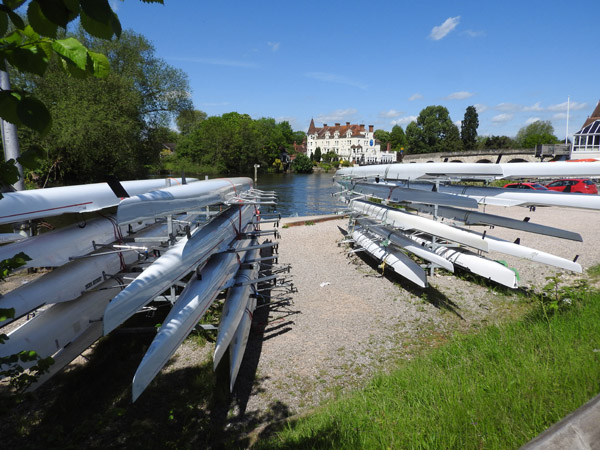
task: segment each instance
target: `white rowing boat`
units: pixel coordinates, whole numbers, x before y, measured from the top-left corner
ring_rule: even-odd
[[[429,205],[414,205],[411,207],[419,211],[444,218],[458,221],[467,225],[482,225],[499,226],[516,230],[577,241],[581,242],[583,240],[580,234],[566,230],[535,223],[530,222],[528,218],[519,220],[497,215],[442,206],[436,207]]]
[[[425,247],[417,244],[412,240],[406,237],[402,234],[391,230],[376,222],[369,219],[358,219],[357,222],[363,228],[385,240],[389,240],[391,244],[401,247],[419,257],[443,268],[451,272],[454,272],[454,267],[452,263]]]
[[[9,258],[21,252],[25,253],[30,259],[24,266],[19,267],[19,270],[32,267],[57,267],[69,262],[71,258],[91,253],[98,247],[108,245],[142,229],[150,224],[146,222],[134,223],[129,226],[118,227],[114,216],[108,215],[77,224],[72,225],[25,239],[18,242],[0,247],[0,260]]]
[[[43,311],[39,312],[32,318],[8,334],[8,340],[0,348],[0,356],[6,356],[18,353],[22,351],[35,351],[40,357],[44,358],[52,356],[75,341],[79,336],[85,333],[92,324],[101,322],[104,310],[110,299],[130,281],[136,277],[137,273],[125,273],[99,284],[97,288],[80,296],[72,301],[54,304]],[[26,365],[22,364],[24,368],[34,363]]]
[[[250,296],[244,309],[242,317],[234,334],[232,340],[230,347],[230,392],[232,392],[241,366],[249,338],[253,317],[257,302],[256,298]]]
[[[16,319],[43,305],[70,301],[78,297],[84,292],[96,287],[103,282],[106,276],[114,275],[122,270],[124,266],[137,262],[139,258],[138,250],[132,251],[112,252],[101,249],[84,258],[72,261],[57,268],[33,281],[0,296],[0,308],[15,308],[15,319]],[[136,233],[136,238],[151,238],[164,236],[167,241],[167,225],[156,223]],[[13,318],[0,323],[0,327],[12,322]],[[193,216],[184,216],[187,220]]]
[[[582,164],[574,164],[566,162],[512,163],[489,164],[467,163],[450,163],[443,163],[386,164],[346,168],[341,169],[336,172],[336,177],[357,178],[379,178],[383,180],[446,180],[469,179],[480,179],[484,180],[495,179],[542,178],[565,177],[600,177],[600,162],[593,162]]]
[[[518,288],[518,283],[516,273],[512,270],[504,265],[497,262],[478,255],[464,248],[439,246],[432,250],[437,254],[445,258],[455,265],[467,270],[472,273],[512,289]],[[420,245],[429,246],[433,245],[431,239],[427,239],[411,235],[412,236],[405,236]]]
[[[133,402],[138,398],[197,324],[220,291],[228,287],[227,283],[233,279],[239,267],[238,255],[234,252],[228,252],[214,255],[202,270],[200,279],[193,277],[188,283],[162,324],[157,334],[140,363],[133,379],[132,392]],[[238,252],[249,246],[251,240],[245,239],[235,242],[233,247]]]
[[[257,278],[259,267],[259,263],[245,263],[238,271],[235,277],[234,285],[228,289],[227,295],[224,303],[215,344],[215,348],[213,360],[215,370],[230,343],[242,317],[247,304],[248,298],[253,289],[253,285],[243,283]],[[257,258],[259,254],[259,249],[255,249],[247,252],[245,261],[251,261]]]
[[[110,187],[108,183],[91,184],[59,187],[4,193],[0,203],[0,224],[19,222],[69,213],[79,213],[95,211],[118,205],[121,200]],[[149,180],[124,181],[120,183],[129,195],[137,195],[166,186],[170,183],[170,180],[157,179]],[[181,179],[173,179],[173,183],[181,183]]]
[[[165,216],[181,212],[199,211],[206,206],[224,204],[234,199],[252,188],[252,179],[244,177],[223,178],[199,181],[191,184],[181,185],[160,189],[124,199],[120,202],[117,212],[117,219],[119,224],[130,223],[152,218]]]
[[[351,235],[356,244],[363,249],[373,257],[384,264],[384,270],[388,267],[392,268],[397,274],[407,279],[417,285],[423,288],[427,288],[427,279],[425,271],[416,263],[401,251],[392,249],[389,246],[384,248],[366,235],[363,231],[354,230]]]
[[[354,200],[350,202],[350,207],[355,211],[367,215],[380,221],[384,224],[389,225],[402,230],[419,230],[439,237],[484,251],[488,252],[488,245],[487,241],[472,233],[461,229],[440,223],[430,219],[405,212],[396,209],[383,206],[361,200]]]
[[[247,205],[230,207],[202,228],[194,232],[190,238],[183,238],[165,252],[152,264],[133,282],[110,302],[105,311],[104,318],[104,335],[109,333],[176,282],[207,261],[210,256],[227,250],[232,242],[252,219],[255,207]]]

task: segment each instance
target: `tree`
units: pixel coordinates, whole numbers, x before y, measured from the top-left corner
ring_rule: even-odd
[[[394,125],[389,135],[390,137],[391,149],[394,151],[399,151],[407,145],[407,140],[406,135],[402,127],[398,125]]]
[[[467,106],[465,113],[464,118],[461,124],[461,138],[464,150],[472,150],[476,148],[477,144],[477,130],[479,125],[478,114],[474,106]]]
[[[300,173],[311,173],[313,169],[313,165],[309,158],[303,153],[299,153],[296,157],[292,163],[292,167],[295,172]]]
[[[314,153],[314,162],[315,160],[318,164],[321,161],[322,157],[321,148],[319,147],[317,147]]]
[[[107,77],[101,80],[90,78],[81,79],[64,77],[59,65],[51,62],[44,77],[30,76],[16,78],[18,83],[25,86],[49,106],[50,112],[59,126],[55,127],[43,138],[27,133],[22,133],[21,142],[40,145],[48,150],[49,161],[42,169],[43,179],[49,179],[51,167],[55,181],[64,184],[95,182],[103,181],[108,174],[122,179],[137,178],[145,175],[147,165],[158,163],[165,134],[156,131],[167,127],[172,117],[192,107],[188,96],[189,88],[186,76],[181,72],[170,67],[162,60],[154,56],[154,48],[144,37],[131,32],[124,32],[118,41],[107,43],[85,36],[80,32],[79,38],[91,48],[104,51],[115,68]]]
[[[484,145],[485,149],[507,149],[514,148],[514,141],[510,137],[504,136],[496,136],[492,135],[492,136],[485,138]]]
[[[176,124],[180,134],[183,135],[188,135],[195,129],[199,126],[202,121],[206,120],[207,115],[204,111],[189,109],[187,109],[180,112],[176,119]]]
[[[515,139],[517,144],[520,148],[533,148],[537,145],[546,144],[555,144],[559,142],[557,138],[554,134],[554,130],[550,121],[542,121],[538,120],[520,129]]]
[[[67,74],[78,77],[90,75],[103,79],[108,73],[108,62],[104,55],[90,51],[74,38],[56,39],[58,27],[66,29],[68,23],[79,17],[83,28],[89,33],[102,39],[110,39],[121,34],[121,26],[117,17],[106,0],[87,1],[67,0],[44,1],[34,0],[27,3],[27,14],[30,24],[26,25],[15,11],[27,2],[23,0],[4,1],[0,8],[0,71],[8,72],[8,62],[20,73],[25,72],[43,76],[52,57],[57,58]],[[0,91],[0,118],[15,125],[27,127],[44,136],[52,125],[51,115],[45,105],[26,90],[10,89],[6,87]],[[36,375],[26,374],[17,362],[37,360],[38,375],[47,368],[51,360],[42,360],[33,352],[2,357],[0,365],[14,364],[7,369],[1,368],[2,375],[12,376],[18,387],[22,388],[21,380],[26,384],[36,379]],[[0,161],[0,184],[14,184],[21,177],[15,160]],[[36,158],[44,153],[34,146],[17,158],[18,162],[29,168],[37,167]],[[1,278],[5,277],[9,270],[20,265],[27,256],[22,254],[0,262]],[[6,318],[14,316],[14,310],[0,309],[0,316]],[[4,342],[6,335],[0,334],[0,343]]]
[[[411,153],[448,152],[456,151],[460,150],[462,144],[460,140],[459,132],[457,126],[451,121],[448,110],[442,106],[428,106],[420,112],[416,122],[411,122],[407,127],[406,134],[409,151]]]
[[[387,145],[390,140],[390,133],[386,131],[381,129],[376,129],[378,130],[375,130],[373,135],[376,139],[380,141],[380,148],[384,151],[387,147]]]

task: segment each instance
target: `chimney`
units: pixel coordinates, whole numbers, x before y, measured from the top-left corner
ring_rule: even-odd
[[[373,132],[374,125],[373,127],[373,125],[369,125],[369,132]]]
[[[389,142],[387,143],[387,147],[386,151],[389,152],[391,151],[391,143]]]
[[[335,127],[339,127],[340,125],[340,123],[335,123]]]
[[[346,122],[346,125],[347,127],[350,126],[350,122]]]
[[[324,128],[328,126],[327,125],[325,122],[323,125]]]
[[[360,131],[364,131],[365,127],[365,126],[364,124],[360,124]]]

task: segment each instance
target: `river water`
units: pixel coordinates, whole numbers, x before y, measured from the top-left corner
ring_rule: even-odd
[[[259,174],[257,183],[255,184],[257,189],[276,192],[278,196],[278,202],[276,210],[284,217],[296,216],[305,216],[334,213],[343,206],[337,198],[331,196],[335,192],[339,192],[340,188],[335,186],[333,182],[333,173],[317,173],[315,174]]]

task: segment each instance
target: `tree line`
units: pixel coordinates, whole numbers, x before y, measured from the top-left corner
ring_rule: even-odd
[[[416,120],[408,124],[405,131],[398,125],[394,125],[391,132],[380,130],[375,130],[375,136],[381,143],[381,149],[385,150],[389,146],[392,151],[402,151],[406,154],[467,151],[469,150],[523,148],[533,148],[541,144],[554,144],[559,143],[550,121],[536,121],[521,128],[515,137],[501,136],[479,136],[477,132],[479,121],[478,114],[474,106],[467,107],[460,128],[451,120],[448,110],[442,106],[428,106],[422,110]]]

